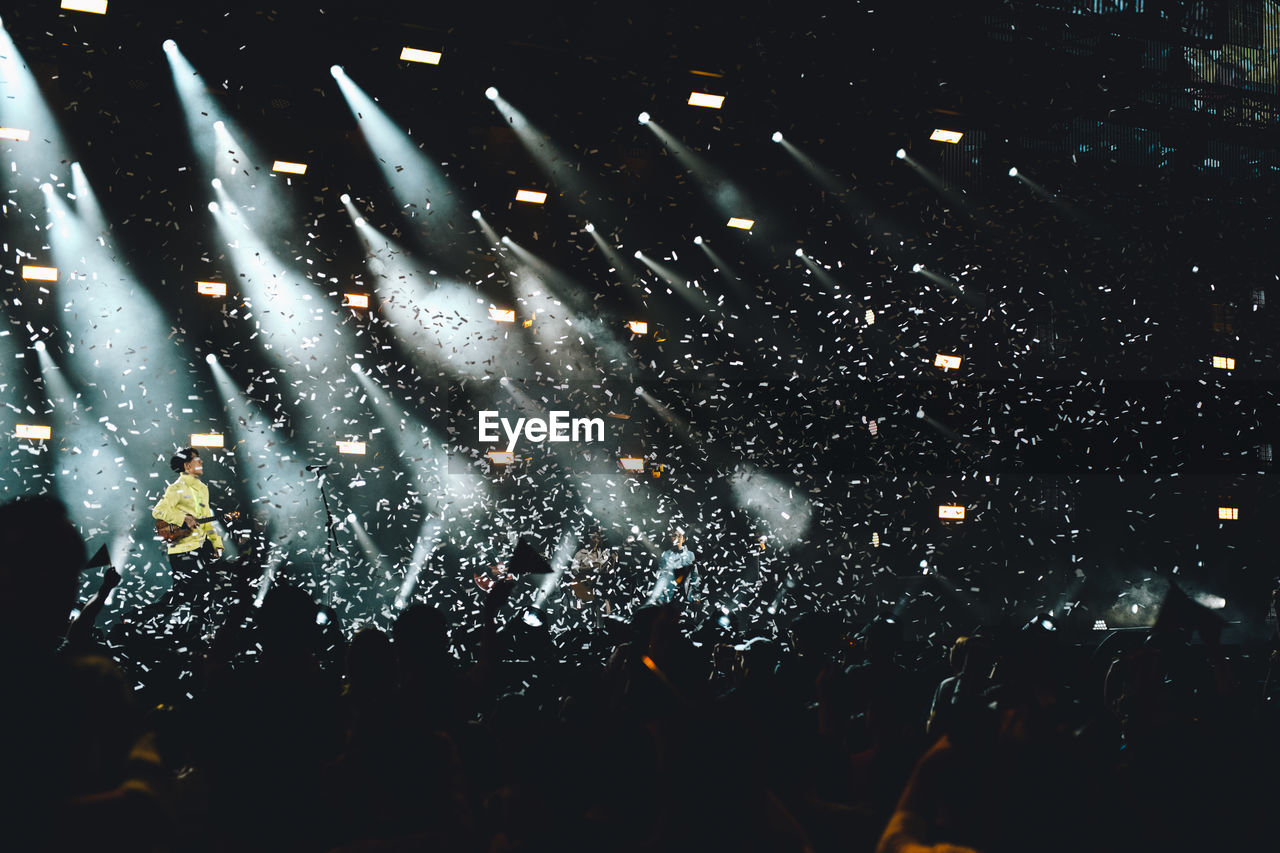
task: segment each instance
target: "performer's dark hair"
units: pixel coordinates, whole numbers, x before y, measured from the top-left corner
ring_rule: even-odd
[[[189,461],[200,456],[199,452],[194,447],[187,447],[178,451],[171,457],[170,464],[171,469],[176,472],[182,472]]]

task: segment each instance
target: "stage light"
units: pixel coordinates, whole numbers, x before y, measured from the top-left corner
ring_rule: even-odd
[[[497,322],[506,323],[515,323],[515,311],[512,309],[502,309],[494,307],[490,307],[488,312],[491,319]]]
[[[471,217],[475,220],[480,220],[482,215],[480,210],[474,208],[471,212]]]
[[[273,164],[272,170],[277,172],[302,175],[306,173],[307,164],[276,160]]]
[[[497,88],[490,86],[485,91],[485,97],[491,100],[496,100],[499,94]]]
[[[1008,173],[1010,177],[1018,177],[1018,171],[1016,167],[1011,167]]]
[[[538,191],[528,190],[517,190],[515,201],[526,202],[536,204],[544,204],[547,197],[547,193]]]
[[[924,270],[924,266],[919,263],[913,264],[912,270],[914,273],[918,273]]]
[[[98,14],[106,14],[107,8],[107,0],[61,0],[61,8],[70,11],[77,11]]]
[[[47,281],[56,282],[58,279],[58,272],[56,267],[49,267],[29,265],[22,265],[22,275],[23,279],[33,281]]]
[[[491,462],[496,465],[506,465],[514,463],[515,459],[514,451],[501,451],[496,450],[485,453]]]
[[[217,355],[211,352],[205,355],[206,362],[211,365],[217,362]]]
[[[177,50],[177,43],[172,39],[166,39],[162,44],[163,51],[164,50],[171,53]]]
[[[907,153],[905,149],[899,148],[895,154],[896,158],[900,159],[904,159],[907,157]]]
[[[703,245],[703,238],[700,236],[695,236],[693,241],[695,245]]]
[[[49,440],[51,437],[51,427],[43,425],[15,424],[15,437],[37,440]]]
[[[726,222],[727,226],[744,230],[750,230],[754,224],[754,220],[734,217],[732,217]]]
[[[633,253],[633,257],[637,259],[642,259],[643,255],[641,251],[637,250]]]
[[[864,316],[865,321],[867,325],[872,325],[875,321],[875,312],[871,309],[867,309]]]
[[[922,407],[919,407],[915,415],[917,419],[924,419],[926,415]]]
[[[366,452],[366,442],[353,440],[349,441],[340,440],[336,442],[339,453],[353,455],[364,455]]]
[[[1232,357],[1214,356],[1212,359],[1212,366],[1218,369],[1235,370],[1235,359]]]
[[[217,213],[221,209],[216,201],[212,201],[207,205],[209,212]]]
[[[1218,516],[1219,520],[1238,520],[1238,515],[1239,511],[1237,507],[1230,507],[1220,506],[1218,509]]]
[[[872,539],[871,543],[873,547],[879,547],[881,543],[880,534],[877,532],[873,532]]]
[[[362,375],[364,372],[359,362],[353,362],[350,366],[351,372],[357,375]]]
[[[511,239],[508,235],[504,235],[500,238],[500,242],[506,245],[511,245],[513,241]]]
[[[691,92],[688,101],[688,105],[717,109],[721,108],[725,98],[722,96],[712,95],[707,93]]]
[[[930,137],[930,141],[935,141],[955,144],[959,142],[963,136],[963,132],[940,129],[934,129]]]
[[[941,519],[964,520],[965,516],[965,507],[957,505],[944,505],[938,505],[938,517]]]
[[[199,447],[220,448],[224,447],[224,436],[220,434],[190,434],[190,446],[195,447]]]
[[[641,112],[638,116],[638,120],[639,124],[643,125],[647,125],[651,118],[649,112]]]
[[[369,306],[369,295],[362,293],[344,293],[343,307],[358,309],[367,309]]]
[[[1105,621],[1106,620],[1098,619],[1094,621],[1093,630],[1098,631],[1104,631],[1108,630],[1108,627]]]
[[[633,473],[642,473],[644,470],[644,459],[641,457],[620,457],[619,461],[622,468],[628,472]]]
[[[802,248],[797,248],[794,253],[796,257],[802,258],[804,257],[804,253]]]
[[[217,120],[212,125],[215,130],[220,131],[225,130],[225,122],[222,120]]]
[[[438,65],[443,57],[440,52],[403,47],[399,58],[404,61],[412,62],[416,63]]]
[[[214,297],[224,297],[227,292],[226,284],[222,282],[202,281],[196,281],[198,294]]]
[[[783,140],[783,134],[779,131],[775,131],[771,137],[772,141],[776,143],[781,143]]]
[[[878,423],[874,418],[868,422],[868,430],[871,436],[874,437],[878,435],[879,428],[878,427]]]
[[[46,342],[42,339],[37,339],[33,344],[33,349],[37,352],[45,352],[47,348]]]
[[[592,223],[589,222],[585,224],[584,229],[588,233],[594,233],[595,229]]]
[[[952,355],[938,354],[935,356],[934,366],[940,367],[944,370],[959,369],[963,357]]]
[[[336,79],[345,75],[345,71],[342,65],[334,64],[329,69],[332,76]]]
[[[221,179],[215,177],[210,181],[211,185],[214,189],[218,189],[222,188],[222,183]]]
[[[340,197],[340,202],[345,205],[351,204],[351,197],[348,193],[343,193]]]
[[[30,131],[25,129],[12,128],[6,127],[0,127],[0,139],[8,139],[16,141],[28,141],[30,137]]]
[[[648,324],[644,321],[639,321],[631,320],[627,324],[632,334],[644,335],[648,333]]]

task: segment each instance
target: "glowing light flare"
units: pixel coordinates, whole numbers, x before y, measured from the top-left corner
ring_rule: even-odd
[[[407,46],[403,47],[399,58],[403,61],[425,64],[437,65],[441,62],[442,56],[441,52],[411,48]]]
[[[934,366],[942,368],[944,370],[959,369],[962,360],[961,356],[942,354],[940,353],[935,356]]]
[[[881,543],[880,536],[878,532],[873,532],[871,545],[874,547],[880,547]]]
[[[698,92],[691,92],[687,104],[694,106],[716,109],[721,109],[725,98],[721,96]]]
[[[513,464],[515,460],[515,456],[514,451],[505,451],[496,450],[485,453],[493,465],[506,465]]]
[[[938,516],[940,519],[957,520],[963,520],[965,517],[965,507],[958,505],[951,505],[943,504],[938,506]]]
[[[221,434],[211,433],[209,434],[190,434],[190,446],[195,447],[224,448],[224,436]]]
[[[1093,630],[1098,631],[1105,631],[1109,629],[1104,619],[1096,619],[1093,625]]]
[[[368,294],[360,293],[343,293],[343,306],[355,309],[369,309],[369,298]]]
[[[963,132],[941,129],[934,129],[929,137],[931,141],[941,142],[955,144],[959,142],[963,136]]]
[[[61,0],[60,8],[64,10],[106,15],[107,10],[108,0]]]
[[[1235,369],[1235,361],[1234,357],[1212,356],[1212,368],[1231,370]]]
[[[643,335],[648,334],[648,326],[647,322],[634,320],[628,321],[627,325],[632,334]]]
[[[225,297],[227,293],[227,288],[225,282],[203,281],[196,281],[197,292],[202,295],[213,297]]]
[[[646,469],[643,457],[620,457],[619,462],[623,470],[632,473],[641,473]]]
[[[17,141],[28,141],[30,137],[30,131],[26,129],[13,128],[7,127],[0,127],[0,139],[7,139]]]
[[[544,204],[547,197],[547,193],[533,190],[518,190],[515,197],[515,201],[525,202],[535,204]]]
[[[20,438],[36,440],[49,440],[51,437],[51,427],[45,425],[15,424],[15,438]]]
[[[58,279],[58,271],[56,267],[50,267],[27,265],[22,265],[22,276],[24,280],[35,281],[43,281],[56,282]]]
[[[306,173],[307,168],[307,164],[287,161],[276,160],[273,164],[272,171],[280,173],[285,173],[302,175]]]
[[[864,316],[864,319],[867,325],[873,325],[875,322],[875,312],[871,309],[867,309]]]
[[[489,307],[489,317],[496,322],[507,323],[514,323],[516,318],[514,309],[504,309],[493,307]]]
[[[352,440],[340,440],[336,442],[339,453],[353,455],[365,455],[366,451],[366,444],[364,441]]]
[[[732,217],[726,222],[727,226],[744,230],[750,230],[756,222],[751,219]]]
[[[1219,506],[1218,509],[1218,516],[1219,520],[1238,520],[1239,514],[1239,509],[1236,507]]]

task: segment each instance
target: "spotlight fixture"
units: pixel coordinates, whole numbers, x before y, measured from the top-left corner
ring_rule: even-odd
[[[217,356],[211,352],[205,355],[205,359],[208,364],[212,365],[217,362]]]
[[[873,547],[880,547],[881,543],[880,534],[877,532],[873,532],[872,539],[871,543]]]
[[[499,465],[506,465],[513,464],[515,460],[515,456],[514,451],[504,451],[494,450],[486,453],[492,464]]]
[[[343,293],[343,307],[355,309],[368,309],[369,305],[369,298],[368,294],[362,293]]]
[[[38,352],[46,352],[47,346],[43,339],[37,339],[32,345],[34,350]]]
[[[480,220],[482,215],[480,210],[474,208],[471,212],[471,217],[475,220]]]
[[[797,248],[794,253],[796,257],[802,258],[804,257],[804,253],[802,248]]]
[[[895,152],[895,157],[899,159],[904,159],[907,157],[907,153],[904,148],[900,148]]]
[[[366,442],[355,440],[346,441],[340,440],[336,442],[339,453],[353,455],[364,455],[366,452]]]
[[[1219,520],[1238,520],[1239,509],[1236,507],[1219,506],[1218,509],[1218,516]]]
[[[651,118],[649,113],[642,111],[638,116],[638,120],[639,124],[643,125],[647,125]]]
[[[208,434],[190,434],[190,446],[195,447],[201,447],[220,448],[224,447],[224,436],[220,434],[212,433]]]
[[[345,76],[345,71],[342,65],[334,64],[329,69],[332,76],[336,79]]]
[[[934,366],[940,367],[944,370],[959,369],[962,360],[962,356],[953,355],[949,355],[938,353],[935,357]]]
[[[515,323],[515,313],[514,309],[503,309],[491,306],[488,311],[490,318],[496,322],[507,323]]]
[[[750,230],[753,226],[755,221],[750,219],[731,217],[726,224],[729,227],[737,228],[743,230]]]
[[[493,86],[489,86],[485,91],[485,96],[490,100],[496,100],[499,94],[497,89]]]
[[[1217,369],[1234,370],[1236,365],[1234,357],[1212,356],[1212,367]]]
[[[935,141],[956,144],[961,140],[963,133],[959,131],[946,130],[942,129],[934,129],[930,137],[930,141]]]
[[[30,265],[22,265],[22,276],[24,280],[35,281],[45,281],[56,282],[58,279],[58,271],[56,267],[49,267]]]
[[[220,208],[218,203],[215,201],[210,201],[207,206],[209,211],[215,213],[219,212]]]
[[[636,250],[633,255],[636,259],[642,259],[643,255],[641,251],[640,250]]]
[[[965,517],[965,507],[958,505],[948,505],[944,504],[938,506],[938,516],[940,519],[957,520],[963,520]]]
[[[518,190],[515,197],[515,201],[526,202],[536,204],[541,204],[545,203],[547,197],[547,193],[539,191],[529,190]]]
[[[594,225],[589,222],[585,224],[584,229],[587,233],[594,233],[595,229]]]
[[[687,104],[694,106],[716,109],[720,109],[725,99],[724,96],[719,96],[706,93],[695,92],[691,92]]]
[[[215,189],[219,189],[222,187],[222,183],[221,179],[214,177],[210,182],[211,186]]]
[[[867,309],[864,316],[864,319],[867,324],[870,325],[874,324],[875,320],[875,312],[871,309]]]
[[[917,263],[912,266],[912,272],[917,273],[921,272],[924,268],[923,264]]]
[[[1017,177],[1019,173],[1016,167],[1011,167],[1008,173],[1010,177]]]
[[[353,362],[350,366],[351,372],[356,375],[362,375],[364,372],[359,362]]]
[[[107,11],[107,0],[61,0],[60,8],[70,11],[77,11],[105,15]]]
[[[49,440],[51,437],[51,427],[46,425],[15,424],[15,438],[23,438],[37,440]]]
[[[351,197],[348,193],[343,193],[340,197],[340,201],[343,205],[347,205],[351,203]]]
[[[648,334],[648,325],[646,321],[631,320],[627,322],[628,327],[632,334],[643,335]]]
[[[225,282],[203,281],[196,281],[197,292],[202,295],[213,297],[226,297],[227,289]]]
[[[700,235],[694,237],[693,241],[695,245],[703,245],[703,239]]]
[[[1105,631],[1109,629],[1104,619],[1096,619],[1093,625],[1093,630],[1098,631]]]
[[[781,143],[783,140],[783,134],[779,131],[775,131],[771,137],[772,141],[776,143]]]
[[[172,39],[166,39],[162,44],[163,51],[164,50],[171,53],[177,50],[177,43]]]
[[[644,459],[641,457],[620,457],[619,461],[622,468],[630,473],[642,473],[644,470]]]
[[[403,47],[399,58],[403,61],[425,64],[439,65],[443,55],[439,52],[424,50],[407,47]]]
[[[217,131],[221,131],[225,130],[225,122],[222,120],[218,120],[213,123],[212,127]]]
[[[30,137],[30,131],[26,129],[13,128],[7,127],[0,127],[0,139],[7,139],[15,141],[28,141]]]
[[[307,168],[307,164],[276,160],[273,164],[272,171],[283,173],[296,174],[300,175],[305,174]]]

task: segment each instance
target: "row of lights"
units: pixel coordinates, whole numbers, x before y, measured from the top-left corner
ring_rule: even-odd
[[[638,474],[644,473],[646,469],[646,463],[644,457],[630,456],[619,457],[619,462],[621,469],[629,473]],[[515,451],[492,450],[485,454],[492,464],[502,466],[514,464],[516,460]],[[656,465],[648,469],[653,478],[661,477],[666,467],[662,465]]]

